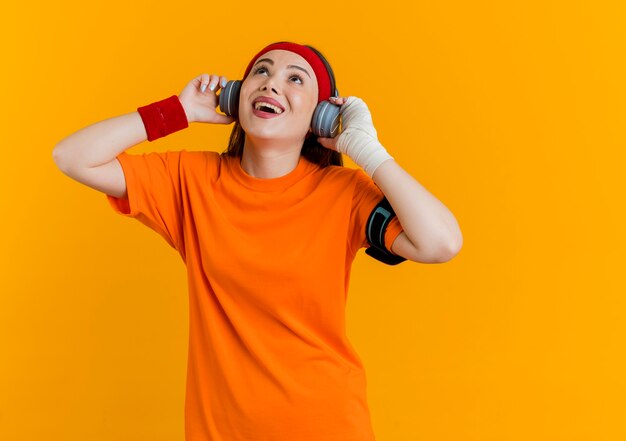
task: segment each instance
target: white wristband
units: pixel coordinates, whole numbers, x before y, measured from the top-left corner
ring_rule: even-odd
[[[343,129],[337,140],[336,146],[337,150],[347,155],[371,177],[376,169],[385,161],[393,158],[379,142],[377,136],[368,107],[362,99],[351,95],[341,107],[342,123]]]

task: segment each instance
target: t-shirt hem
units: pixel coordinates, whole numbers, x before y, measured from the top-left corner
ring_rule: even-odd
[[[132,167],[127,161],[127,152],[121,152],[117,157],[123,170],[126,185],[127,197],[125,198],[120,198],[106,194],[107,199],[114,211],[121,215],[131,217],[135,217],[139,212],[138,201],[135,192],[135,176]]]
[[[395,241],[400,234],[404,231],[402,226],[397,218],[392,220],[390,224],[389,224],[385,233],[385,243],[386,247],[393,255],[398,255],[391,250],[392,246]]]

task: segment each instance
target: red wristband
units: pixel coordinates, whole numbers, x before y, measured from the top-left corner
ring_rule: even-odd
[[[183,107],[177,95],[174,95],[166,99],[144,106],[137,108],[145,127],[148,141],[152,141],[188,127],[188,121]]]

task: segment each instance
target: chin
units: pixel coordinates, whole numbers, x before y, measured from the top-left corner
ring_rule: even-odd
[[[285,133],[277,128],[275,127],[260,127],[257,125],[241,122],[242,129],[243,129],[247,136],[254,138],[263,139],[277,139],[285,137]]]
[[[308,131],[308,127],[298,132],[293,126],[289,127],[289,131],[285,130],[284,124],[282,124],[270,120],[264,121],[250,121],[255,117],[246,115],[239,119],[240,124],[246,135],[252,138],[263,139],[271,139],[287,141],[288,140],[299,140],[303,142]]]

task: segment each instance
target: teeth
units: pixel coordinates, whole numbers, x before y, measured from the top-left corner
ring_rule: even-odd
[[[255,103],[255,109],[260,109],[260,107],[266,107],[270,108],[274,110],[276,114],[280,114],[284,111],[278,107],[268,103],[266,102],[260,101]]]

